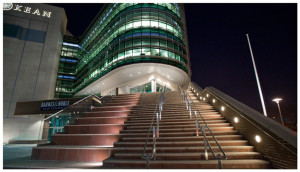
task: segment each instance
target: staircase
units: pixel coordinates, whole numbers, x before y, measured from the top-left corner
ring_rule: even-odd
[[[165,103],[163,106],[162,119],[159,124],[160,128],[159,138],[156,141],[156,160],[150,160],[150,168],[154,168],[161,169],[165,168],[170,169],[189,168],[203,168],[205,169],[218,168],[218,161],[213,159],[212,154],[209,152],[208,160],[204,160],[204,146],[203,137],[199,130],[200,136],[196,136],[195,131],[195,121],[194,117],[190,118],[189,111],[185,110],[186,105],[180,101],[179,97],[176,92],[167,92]],[[270,168],[269,162],[260,159],[262,158],[260,153],[254,151],[254,147],[248,144],[247,140],[244,140],[242,135],[240,135],[212,106],[207,103],[200,101],[193,95],[191,91],[187,91],[191,97],[220,145],[227,156],[227,160],[222,160],[222,168],[244,168],[248,169],[253,168]],[[119,141],[114,143],[114,146],[111,150],[111,157],[103,161],[103,168],[146,168],[146,161],[141,158],[141,153],[143,149],[155,107],[155,99],[151,104],[147,104],[135,106],[133,112],[128,115],[128,120],[124,123],[126,127],[119,132],[124,135]],[[218,148],[211,135],[207,132],[206,134],[214,151],[219,152]],[[152,148],[152,139],[151,136],[145,152],[150,152]],[[199,117],[200,124],[204,123]]]
[[[141,156],[158,97],[159,93],[147,93],[145,94],[129,94],[116,96],[110,103],[103,107],[94,108],[92,112],[86,112],[82,118],[78,118],[76,125],[69,125],[65,127],[65,133],[62,133],[53,135],[53,143],[50,145],[39,146],[33,149],[32,154],[32,159],[39,160],[55,160],[70,161],[93,162],[103,162],[103,168],[146,168],[146,163]],[[204,146],[203,137],[199,131],[200,136],[196,136],[195,131],[195,119],[190,117],[185,104],[181,102],[177,92],[167,92],[165,102],[163,106],[162,119],[159,124],[160,126],[160,136],[156,141],[156,160],[150,160],[150,168],[166,169],[189,168],[202,168],[207,169],[214,168],[218,168],[218,161],[213,159],[211,153],[208,154],[209,160],[204,160]],[[254,151],[254,147],[248,144],[238,132],[209,104],[198,100],[189,90],[189,93],[221,147],[226,154],[228,159],[222,161],[222,168],[270,168],[269,162],[262,160],[261,154]],[[211,142],[212,149],[217,152],[218,148],[213,140],[212,136],[207,132],[207,137]],[[152,139],[150,137],[146,152],[150,152],[152,148]],[[200,124],[204,123],[199,117]]]
[[[76,125],[69,125],[65,126],[65,132],[52,135],[52,144],[44,145],[33,148],[31,159],[34,160],[48,160],[69,161],[92,162],[101,162],[110,156],[110,150],[114,142],[117,142],[123,136],[119,134],[119,131],[125,128],[124,121],[128,120],[127,116],[131,111],[132,107],[139,103],[142,94],[124,94],[114,97],[106,106],[94,108],[93,107],[92,112],[85,112],[81,118],[76,118]]]

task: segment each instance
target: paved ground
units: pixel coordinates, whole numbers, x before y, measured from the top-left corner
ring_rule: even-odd
[[[91,169],[100,168],[102,164],[102,163],[98,162],[96,163],[90,163],[59,161],[48,161],[42,160],[44,161],[36,160],[31,160],[31,154],[32,148],[36,146],[36,144],[6,144],[8,145],[3,145],[3,168],[6,169],[51,169],[56,168],[54,169],[73,168],[78,168]]]

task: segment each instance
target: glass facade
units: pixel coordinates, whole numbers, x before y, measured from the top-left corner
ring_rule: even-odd
[[[99,78],[118,67],[135,63],[161,63],[177,67],[190,74],[189,56],[186,34],[183,4],[163,3],[125,3],[123,4],[108,4],[102,12],[77,43],[72,46],[67,42],[63,45],[60,71],[58,75],[59,80],[64,79],[72,82],[72,87],[67,87],[63,85],[57,86],[57,92],[64,90],[66,94],[75,94]],[[63,65],[70,65],[73,67],[66,67]]]

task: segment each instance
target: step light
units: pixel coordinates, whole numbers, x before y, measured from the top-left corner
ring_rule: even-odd
[[[221,111],[224,111],[225,109],[225,107],[223,106],[221,106]]]
[[[236,123],[240,122],[239,121],[239,120],[236,116],[234,119],[235,124]]]
[[[257,135],[255,137],[256,142],[260,143],[261,141],[261,137]]]
[[[200,100],[202,100],[202,96],[200,96]]]
[[[216,101],[215,99],[212,100],[214,104]]]

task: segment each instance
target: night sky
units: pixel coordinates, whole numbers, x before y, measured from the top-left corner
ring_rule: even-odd
[[[185,5],[187,27],[192,73],[192,80],[202,87],[212,86],[262,113],[262,108],[247,40],[246,34],[249,34],[258,73],[266,106],[268,117],[274,117],[279,120],[279,113],[276,103],[271,100],[275,97],[281,97],[283,100],[279,103],[284,117],[287,122],[296,122],[297,114],[297,4],[226,4],[190,3]],[[104,4],[50,4],[53,5],[63,7],[66,12],[68,20],[68,30],[75,36],[81,36]]]

